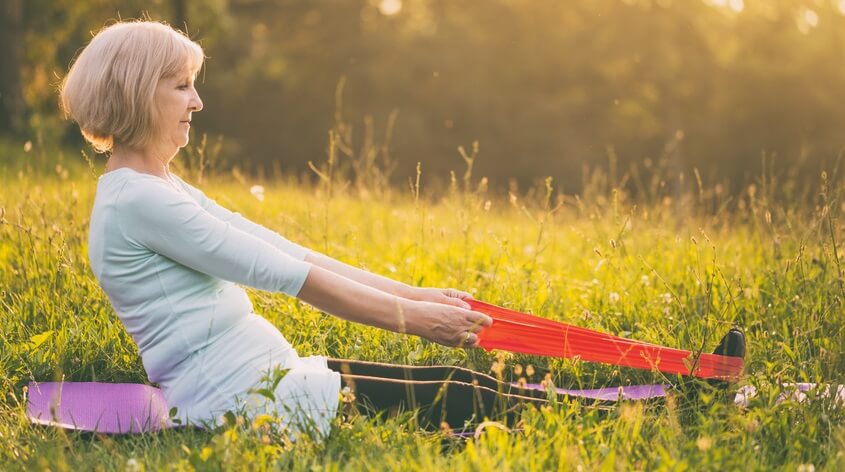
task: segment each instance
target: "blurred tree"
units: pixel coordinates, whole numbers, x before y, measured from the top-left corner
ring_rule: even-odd
[[[173,18],[172,24],[176,27],[182,30],[186,30],[187,26],[187,0],[172,0]]]
[[[0,44],[0,134],[20,132],[25,121],[25,107],[21,85],[20,74],[22,67],[22,44],[21,40],[23,28],[23,9],[22,0],[0,0]]]
[[[706,180],[742,180],[758,172],[761,153],[778,155],[776,165],[800,167],[812,175],[821,162],[835,157],[841,146],[845,112],[838,104],[845,98],[845,5],[831,0],[779,0],[775,2],[680,0],[362,0],[153,0],[32,0],[22,4],[22,58],[18,61],[27,129],[47,133],[73,129],[59,124],[54,89],[77,50],[109,19],[147,16],[185,25],[209,55],[199,86],[206,108],[196,118],[196,131],[226,135],[226,153],[248,170],[307,171],[306,163],[324,158],[328,131],[336,122],[335,88],[340,77],[347,77],[342,114],[352,126],[353,149],[367,139],[381,141],[393,109],[399,109],[390,152],[399,162],[396,179],[412,175],[419,160],[426,175],[446,176],[463,164],[454,149],[479,139],[482,151],[475,170],[502,186],[512,177],[526,183],[549,174],[568,191],[579,189],[582,166],[614,162],[617,183],[632,165],[647,173],[658,168],[688,175],[697,167]],[[2,88],[13,78],[15,67],[3,68]],[[81,142],[76,131],[66,134],[75,145]],[[0,49],[8,56],[12,44],[4,40]]]

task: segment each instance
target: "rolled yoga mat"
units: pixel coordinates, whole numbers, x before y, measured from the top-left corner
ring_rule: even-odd
[[[151,432],[174,426],[169,420],[167,404],[162,393],[158,388],[141,384],[85,382],[31,382],[28,389],[27,414],[30,420],[34,423],[76,430],[115,434]]]

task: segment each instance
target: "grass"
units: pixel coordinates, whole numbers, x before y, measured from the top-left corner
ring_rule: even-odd
[[[845,383],[845,319],[842,263],[841,181],[827,176],[807,187],[765,175],[734,196],[690,178],[634,174],[638,197],[616,190],[605,174],[596,171],[585,178],[586,190],[579,196],[557,194],[551,181],[507,197],[495,195],[470,172],[478,151],[461,152],[470,171],[438,195],[427,192],[424,175],[411,180],[410,191],[342,185],[347,174],[335,159],[321,166],[322,179],[314,186],[286,178],[255,182],[235,171],[204,174],[202,186],[209,196],[294,240],[347,262],[412,284],[467,289],[480,299],[591,328],[675,347],[710,350],[731,325],[743,326],[749,339],[745,383],[761,390],[747,409],[730,408],[707,394],[690,401],[675,397],[652,404],[621,404],[609,411],[569,401],[524,413],[518,434],[491,427],[466,441],[414,429],[406,418],[371,420],[359,417],[338,418],[330,438],[322,443],[303,438],[293,444],[269,425],[235,421],[215,431],[177,431],[122,437],[82,434],[30,425],[25,418],[26,385],[30,380],[147,381],[135,348],[89,269],[86,252],[87,224],[99,169],[59,162],[59,166],[6,162],[0,169],[0,435],[0,469],[109,470],[349,469],[590,470],[649,469],[679,470],[768,469],[841,470],[845,465],[845,412],[824,399],[777,403],[781,382]],[[284,295],[250,291],[257,312],[274,322],[301,353],[413,364],[454,364],[489,372],[497,355],[479,350],[448,349],[422,340],[352,324],[327,315]],[[532,364],[536,382],[549,372],[557,385],[590,387],[662,381],[660,374],[579,361],[503,354],[505,380],[516,380]],[[263,202],[250,192],[251,185],[264,184]],[[197,171],[185,170],[190,180],[199,181]]]

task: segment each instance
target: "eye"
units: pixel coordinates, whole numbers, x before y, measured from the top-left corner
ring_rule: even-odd
[[[177,89],[180,90],[185,90],[190,87],[189,86],[188,84],[184,84],[177,86]]]

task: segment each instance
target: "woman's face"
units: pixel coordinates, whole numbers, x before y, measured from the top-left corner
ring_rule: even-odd
[[[195,75],[187,72],[173,77],[161,79],[157,85],[155,96],[155,101],[158,112],[158,124],[161,135],[159,141],[162,145],[180,148],[188,144],[190,125],[193,112],[203,109],[203,104],[194,86]]]

